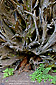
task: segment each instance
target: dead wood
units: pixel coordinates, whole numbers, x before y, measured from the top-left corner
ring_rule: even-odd
[[[35,1],[31,0],[27,0],[27,1],[25,0],[21,3],[16,0],[1,0],[0,7],[0,50],[2,50],[6,48],[6,51],[4,52],[1,51],[0,54],[1,56],[0,60],[4,58],[8,57],[8,55],[12,53],[11,57],[13,54],[13,50],[16,54],[16,56],[21,54],[24,53],[24,55],[27,55],[26,59],[24,64],[25,64],[22,69],[23,69],[26,64],[28,64],[32,61],[32,65],[33,63],[36,71],[36,69],[35,64],[39,65],[41,63],[47,63],[45,62],[41,62],[41,60],[46,60],[44,61],[48,60],[52,61],[52,65],[54,62],[54,67],[55,65],[55,59],[54,59],[50,57],[54,54],[56,57],[56,47],[55,49],[56,41],[56,6],[55,8],[56,4],[56,1],[55,0],[51,1],[53,0],[33,0]],[[35,57],[33,56],[35,55],[36,57],[36,61],[34,61],[34,58],[33,59],[30,57]],[[30,56],[29,61],[28,59],[28,63],[26,62],[26,61],[29,56]],[[37,57],[41,58],[39,63]],[[17,69],[19,65],[20,64],[18,64],[15,69]],[[22,57],[22,59],[22,64],[24,61]],[[48,58],[47,59],[48,54],[50,54]],[[2,68],[4,65],[5,64],[2,64]],[[12,63],[14,63],[13,61]],[[20,67],[22,67],[21,65]]]

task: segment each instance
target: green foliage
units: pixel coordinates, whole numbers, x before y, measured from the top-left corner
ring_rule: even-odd
[[[3,79],[4,78],[8,77],[12,75],[13,75],[13,73],[14,69],[12,68],[7,68],[3,71],[4,73]]]
[[[30,80],[31,79],[33,81],[37,80],[39,83],[40,83],[43,79],[45,83],[46,81],[47,80],[51,81],[51,83],[55,84],[56,82],[56,76],[52,76],[47,73],[51,70],[51,67],[49,67],[45,68],[43,64],[40,64],[40,67],[33,73],[28,76],[31,76]]]
[[[56,76],[54,76],[51,82],[51,83],[56,84]]]
[[[53,70],[53,72],[56,72],[56,70]]]

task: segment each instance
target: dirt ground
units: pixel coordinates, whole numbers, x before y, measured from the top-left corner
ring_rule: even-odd
[[[39,83],[36,81],[34,82],[30,80],[29,74],[33,73],[31,71],[29,72],[22,72],[22,73],[18,75],[18,71],[15,71],[15,74],[12,76],[2,79],[3,75],[4,74],[0,72],[0,85],[53,85],[55,84],[50,84],[49,80],[48,82],[47,80],[45,84],[43,80],[41,83]]]

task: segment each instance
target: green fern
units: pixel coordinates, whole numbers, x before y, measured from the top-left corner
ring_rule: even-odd
[[[3,78],[9,77],[9,76],[13,75],[13,73],[14,69],[12,68],[7,68],[3,71],[4,73]]]
[[[43,79],[45,83],[48,79],[50,81],[52,82],[50,83],[56,84],[56,76],[52,76],[47,73],[51,70],[51,67],[49,67],[45,68],[43,64],[40,64],[40,67],[33,73],[28,76],[32,76],[29,78],[33,81],[37,80],[39,83],[40,83]],[[51,81],[51,80],[52,80],[53,81]]]

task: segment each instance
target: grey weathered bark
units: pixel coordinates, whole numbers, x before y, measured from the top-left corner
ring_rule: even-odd
[[[51,52],[49,53],[53,54],[51,53],[56,53],[56,48],[54,47],[56,44],[56,1],[54,0],[40,0],[42,1],[38,0],[24,0],[24,2],[23,2],[24,4],[20,3],[16,0],[1,0],[0,3],[1,1],[0,6],[0,51],[1,49],[0,54],[0,56],[4,56],[0,58],[3,59],[6,53],[6,57],[8,57],[7,55],[7,51],[10,56],[10,52],[14,51],[16,53],[22,52],[29,53],[29,52],[34,54],[34,55],[38,56],[42,58],[42,56],[45,56],[44,59],[45,57],[45,61],[46,60],[46,56],[44,54],[47,53]],[[8,49],[4,52],[1,51],[4,51],[5,47],[6,48]],[[15,53],[14,56],[16,56]],[[12,54],[11,55],[12,57]]]

